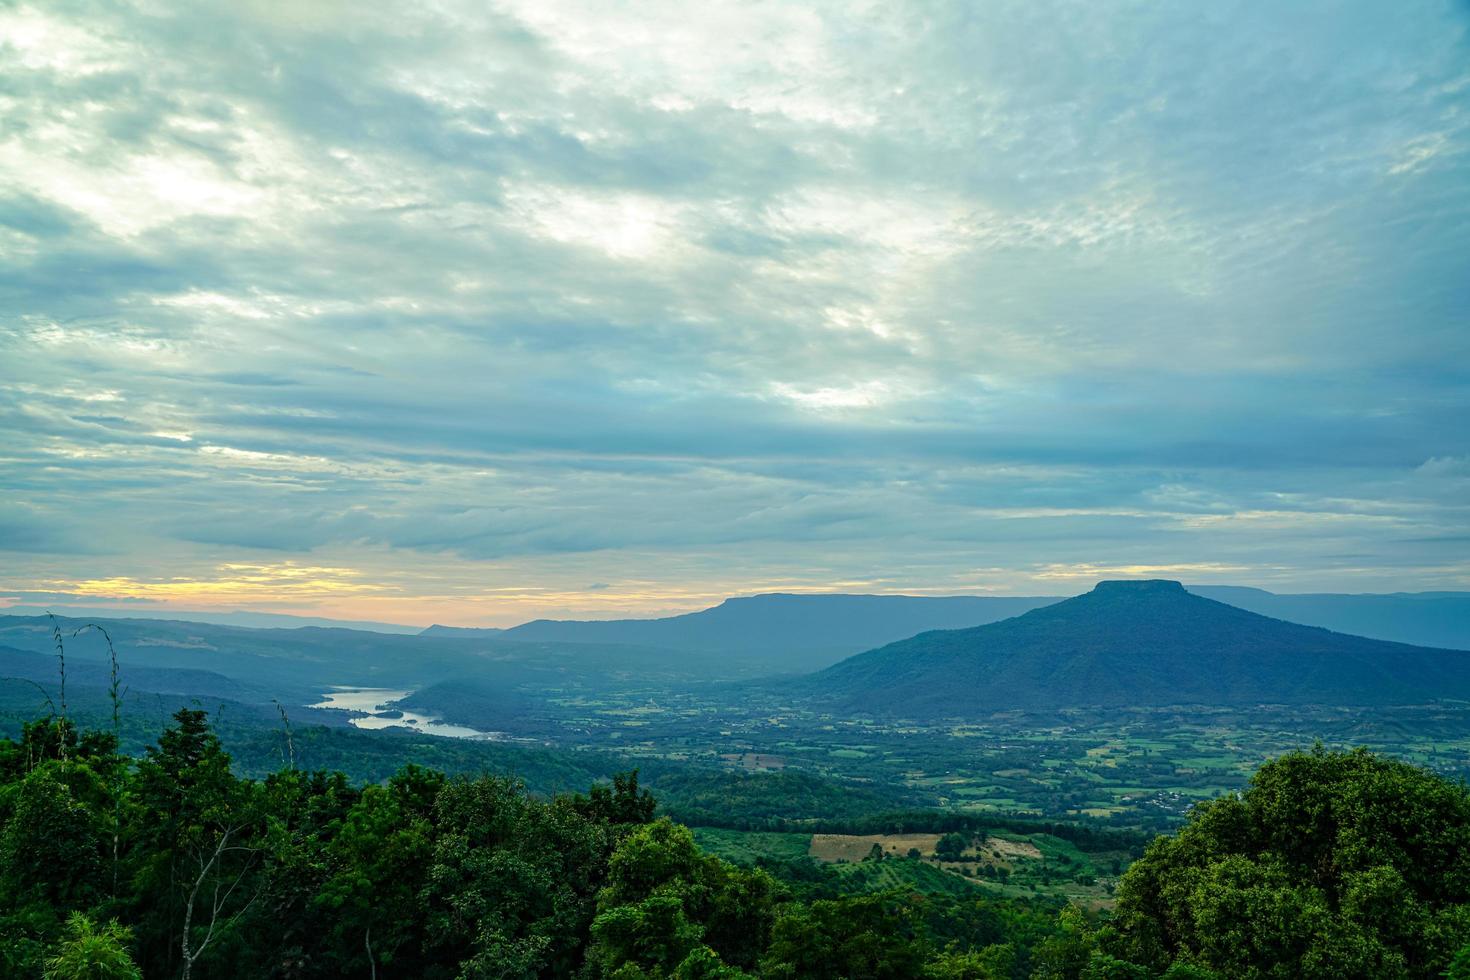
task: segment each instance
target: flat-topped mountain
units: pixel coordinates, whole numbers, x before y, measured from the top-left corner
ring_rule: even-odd
[[[1194,586],[1186,587],[1193,593],[1267,616],[1355,635],[1418,645],[1470,651],[1470,592],[1441,592],[1374,594],[1278,594],[1255,588],[1232,586]]]
[[[929,632],[855,656],[798,682],[797,688],[848,710],[903,717],[965,717],[1017,709],[1036,710],[1090,706],[1302,704],[1371,705],[1420,703],[1443,698],[1470,698],[1470,653],[1375,640],[1269,618],[1187,592],[1177,581],[1102,581],[1091,592],[1005,620],[969,629]]]
[[[817,669],[849,655],[928,630],[963,628],[994,622],[1058,601],[1058,597],[923,596],[836,594],[789,594],[775,593],[728,599],[713,608],[660,619],[593,621],[536,620],[501,632],[505,640],[628,644],[704,653],[732,653],[756,659],[763,655],[781,669],[792,671]]]

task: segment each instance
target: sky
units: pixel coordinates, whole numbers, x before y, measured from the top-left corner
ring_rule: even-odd
[[[1106,577],[1146,575],[1297,591],[1470,590],[1470,3],[1450,2],[1159,3],[1038,0],[804,3],[717,2],[147,3],[0,1],[0,603],[269,611],[418,624],[507,625],[540,616],[600,618],[697,609],[731,595],[767,591],[1070,594]]]

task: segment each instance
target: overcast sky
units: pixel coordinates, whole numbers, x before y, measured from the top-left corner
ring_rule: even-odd
[[[1071,593],[1106,575],[1144,574],[1299,591],[1470,589],[1470,6],[1463,2],[1191,2],[571,3],[82,3],[0,4],[0,601],[269,609],[416,623],[506,624],[541,615],[601,616],[694,608],[734,593],[780,590]]]

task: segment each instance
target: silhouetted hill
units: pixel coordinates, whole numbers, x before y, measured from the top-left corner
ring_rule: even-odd
[[[535,728],[546,714],[543,701],[502,684],[473,677],[452,679],[427,686],[396,702],[395,707],[432,713],[451,723],[469,726],[482,731],[514,731],[522,736]]]
[[[205,694],[215,695],[217,685],[205,674],[222,675],[263,696],[297,704],[311,703],[331,685],[416,689],[450,679],[477,680],[507,686],[599,687],[753,676],[756,668],[716,656],[623,644],[510,640],[495,632],[443,635],[401,635],[333,628],[255,629],[180,621],[135,619],[89,620],[56,617],[64,636],[69,671],[108,661],[103,635],[92,629],[73,635],[94,621],[111,633],[127,685],[143,670],[195,671]],[[46,617],[0,616],[0,645],[49,656],[53,653],[52,621]],[[190,675],[176,673],[168,676],[175,682]]]
[[[48,611],[72,620],[144,620],[232,626],[251,629],[319,627],[345,629],[403,635],[418,634],[422,629],[416,626],[372,621],[347,620],[239,610],[220,612],[150,608],[134,609],[116,609],[62,605],[45,606],[19,604],[5,607],[6,614],[16,616],[44,616]]]
[[[1276,594],[1261,589],[1233,586],[1187,586],[1188,591],[1263,615],[1366,637],[1440,648],[1470,650],[1470,592],[1443,592],[1377,594]]]
[[[1043,710],[1074,706],[1228,705],[1318,703],[1344,705],[1401,704],[1470,696],[1470,654],[1367,639],[1273,619],[1189,593],[1177,582],[1157,581],[1103,581],[1091,592],[1000,622],[965,630],[930,632],[861,654],[798,682],[795,689],[832,701],[842,709],[911,718],[975,716],[1014,709]]]
[[[1057,597],[923,597],[896,595],[776,594],[731,598],[708,610],[660,619],[595,621],[536,620],[501,632],[503,639],[644,645],[679,651],[731,654],[767,661],[778,668],[793,671],[816,669],[851,654],[928,630],[961,628],[993,622],[1058,601]]]
[[[188,694],[237,700],[268,700],[268,695],[251,690],[248,686],[212,671],[181,668],[134,668],[128,671],[123,686],[133,691],[175,694]],[[0,678],[30,681],[37,683],[49,691],[55,688],[59,679],[57,658],[54,654],[29,651],[0,646]],[[68,686],[106,688],[110,682],[110,665],[105,662],[72,658],[67,665]]]

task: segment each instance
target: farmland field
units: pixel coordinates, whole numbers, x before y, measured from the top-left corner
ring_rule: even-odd
[[[826,716],[747,689],[734,699],[713,687],[661,694],[658,711],[647,710],[649,692],[639,690],[565,702],[556,740],[592,748],[611,746],[637,760],[676,760],[745,772],[799,771],[905,794],[910,803],[974,814],[1093,821],[1110,826],[1162,829],[1177,823],[1195,802],[1242,789],[1254,768],[1282,753],[1321,742],[1328,747],[1364,745],[1461,778],[1470,777],[1470,705],[1444,704],[1363,711],[1339,708],[1069,710],[1031,716],[1013,713],[980,722],[924,724]],[[645,708],[637,737],[619,724],[634,704]]]
[[[866,859],[875,844],[879,845],[885,854],[892,856],[906,855],[911,849],[917,849],[923,856],[932,856],[941,834],[914,834],[863,835],[817,834],[812,836],[809,849],[810,856],[820,861],[860,861]]]
[[[737,864],[787,868],[811,862],[809,877],[826,881],[831,889],[844,894],[897,888],[924,893],[962,895],[979,891],[1011,896],[1066,900],[1099,907],[1110,904],[1113,887],[1134,853],[1124,849],[1084,851],[1071,842],[1045,833],[1024,834],[1003,830],[984,830],[969,836],[963,853],[949,861],[935,855],[941,834],[916,832],[885,834],[793,833],[746,831],[702,827],[694,829],[695,839],[705,849]],[[882,857],[875,857],[874,845],[881,849]]]

